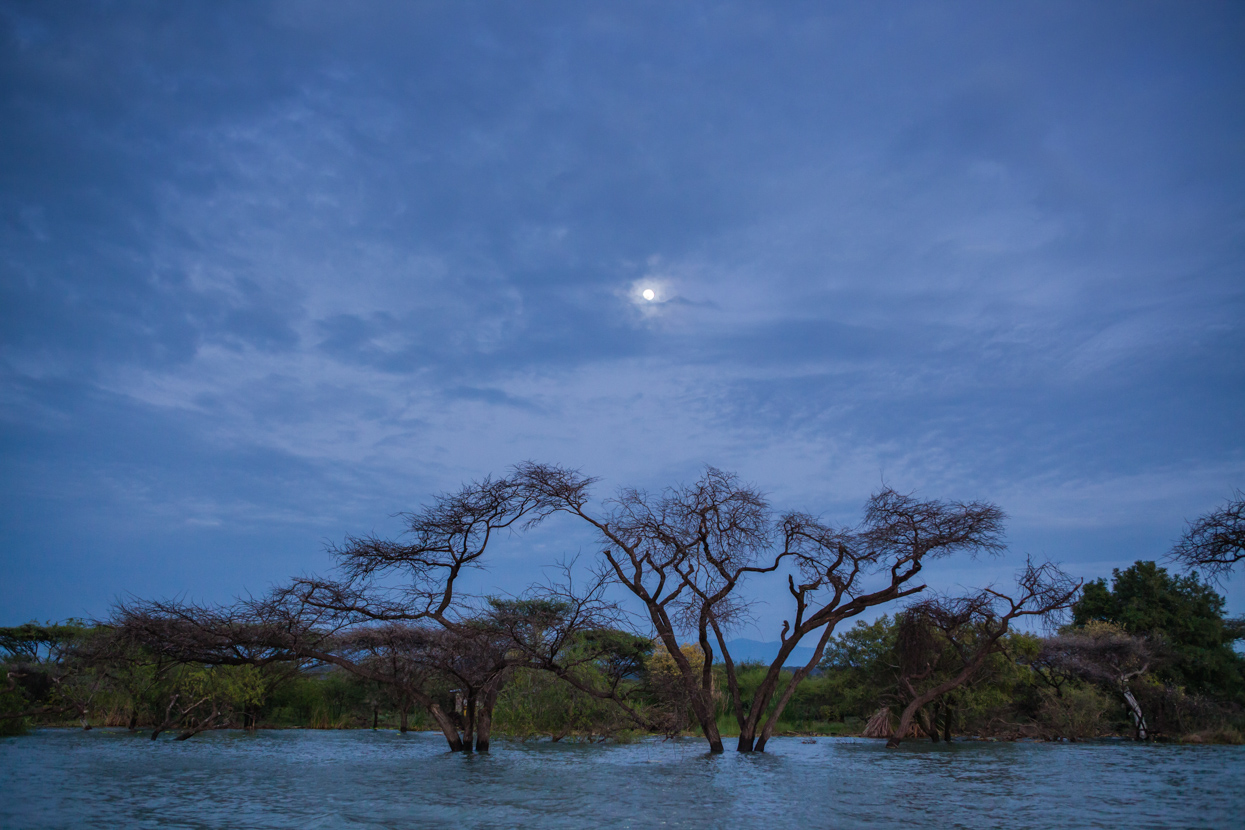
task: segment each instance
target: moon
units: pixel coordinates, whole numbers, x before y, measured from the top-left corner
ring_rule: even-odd
[[[655,293],[653,289],[645,289],[642,293],[643,298],[648,301],[652,301],[655,297]]]

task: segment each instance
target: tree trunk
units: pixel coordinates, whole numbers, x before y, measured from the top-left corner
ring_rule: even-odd
[[[918,722],[921,728],[930,739],[932,743],[938,743],[939,739],[937,718],[938,706],[936,701],[930,708],[930,712],[926,712],[923,708],[918,714]]]
[[[439,705],[433,703],[427,707],[429,713],[437,723],[449,745],[450,751],[455,752],[463,751],[464,747],[462,739],[456,727]]]
[[[475,752],[489,752],[492,720],[492,712],[482,708],[478,715],[478,719],[475,742]]]
[[[378,707],[374,705],[373,710],[373,719],[372,730],[375,731],[378,729]]]
[[[215,705],[212,712],[209,717],[179,734],[174,740],[177,741],[184,741],[212,727],[219,714],[219,710]]]
[[[1134,723],[1136,738],[1138,740],[1148,740],[1148,729],[1141,708],[1133,695],[1127,685],[1122,686],[1122,692],[1128,706],[1131,717]]]
[[[943,707],[943,737],[945,742],[950,743],[952,739],[952,723],[954,711],[949,700],[944,700]]]
[[[132,711],[128,726],[128,731],[133,732],[137,731],[138,716],[136,711]]]
[[[772,711],[765,721],[755,742],[750,739],[754,732],[749,732],[748,749],[744,748],[744,731],[741,727],[740,751],[754,751],[763,752],[768,741],[772,736],[778,721],[798,686],[820,661],[829,638],[835,627],[832,623],[827,625],[819,639],[812,660],[794,672],[782,692]],[[747,721],[754,728],[773,697],[781,678],[782,666],[798,644],[800,637],[793,635],[779,653],[754,697]]]
[[[464,751],[469,752],[473,750],[473,740],[475,732],[476,704],[476,692],[473,691],[468,694],[465,704],[463,715],[463,732],[462,739]]]
[[[989,650],[985,649],[976,656],[958,675],[934,687],[923,694],[917,696],[910,702],[901,715],[899,724],[887,744],[887,748],[894,748],[898,746],[911,727],[914,718],[920,709],[943,694],[960,686],[976,673],[982,663],[989,654]]]
[[[488,752],[489,748],[494,707],[500,690],[500,681],[484,690],[478,707],[477,718],[477,727],[475,745],[476,752]]]
[[[404,702],[400,707],[400,724],[399,729],[400,733],[404,734],[409,731],[408,724],[408,710],[406,705]]]
[[[694,697],[692,703],[693,712],[700,724],[705,737],[709,744],[711,753],[723,753],[724,749],[720,733],[716,721],[715,712],[710,693],[701,689],[700,693]]]
[[[779,679],[779,672],[774,671],[772,665],[754,694],[753,701],[747,716],[741,726],[741,731],[737,746],[737,751],[742,752],[763,751],[766,737],[763,732],[759,743],[757,739],[758,726],[760,718],[773,694]]]

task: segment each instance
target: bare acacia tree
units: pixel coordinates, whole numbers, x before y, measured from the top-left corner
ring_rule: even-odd
[[[1093,622],[1083,628],[1067,631],[1044,640],[1035,664],[1054,672],[1059,672],[1103,685],[1122,697],[1127,706],[1137,740],[1146,740],[1150,734],[1143,711],[1130,687],[1132,681],[1148,672],[1160,660],[1160,648],[1149,638],[1131,634],[1110,623]]]
[[[1229,501],[1221,508],[1205,515],[1190,523],[1181,539],[1168,554],[1168,559],[1178,563],[1188,570],[1200,568],[1213,580],[1221,581],[1227,578],[1237,563],[1245,559],[1245,493],[1237,489]]]
[[[511,668],[545,659],[544,668],[561,666],[547,648],[538,654],[515,647],[530,643],[531,621],[522,618],[534,609],[513,606],[508,609],[462,593],[458,587],[465,571],[480,567],[489,544],[500,534],[507,533],[542,505],[539,495],[510,478],[486,479],[441,496],[419,511],[403,514],[407,530],[398,540],[352,536],[334,550],[337,578],[303,577],[273,594],[266,604],[293,619],[316,621],[293,626],[304,632],[332,629],[341,644],[369,644],[374,653],[366,660],[351,658],[329,643],[318,646],[300,641],[291,647],[300,654],[337,665],[362,677],[392,684],[395,674],[375,671],[383,638],[402,629],[406,642],[391,641],[385,646],[392,661],[400,646],[409,650],[401,659],[426,670],[419,678],[445,677],[458,687],[455,702],[448,710],[418,683],[402,685],[403,694],[423,706],[441,729],[452,751],[488,751],[494,704]],[[561,642],[589,618],[582,613],[560,619]],[[574,676],[570,669],[562,665],[564,676]]]
[[[1016,619],[1029,616],[1050,617],[1069,608],[1081,585],[1051,563],[1038,565],[1028,562],[1017,578],[1017,592],[1009,595],[991,587],[965,596],[933,597],[911,605],[902,614],[896,647],[900,665],[899,682],[901,695],[908,701],[887,744],[895,748],[911,728],[914,719],[925,706],[967,683],[980,671],[990,656],[1004,649],[1003,639]],[[925,730],[936,736],[936,726]]]
[[[533,524],[554,513],[570,513],[594,527],[605,547],[601,555],[611,576],[643,603],[654,631],[676,665],[693,712],[713,752],[724,749],[717,725],[712,668],[716,653],[725,664],[730,700],[740,726],[739,751],[763,750],[795,688],[815,668],[836,625],[874,606],[919,592],[925,586],[912,583],[927,560],[959,551],[1000,551],[1003,512],[991,504],[923,501],[886,489],[869,499],[864,525],[855,529],[836,529],[805,513],[775,516],[763,495],[734,476],[710,467],[694,485],[669,488],[658,495],[628,488],[596,510],[590,505],[592,479],[560,466],[525,463],[515,469],[513,479],[532,496]],[[779,652],[749,705],[745,707],[725,635],[747,612],[749,603],[740,588],[749,577],[775,572],[788,565],[788,590],[795,604],[794,616],[784,621]],[[818,638],[813,658],[782,683],[782,670],[801,641],[812,634]],[[678,633],[693,631],[706,658],[696,667],[679,648]]]

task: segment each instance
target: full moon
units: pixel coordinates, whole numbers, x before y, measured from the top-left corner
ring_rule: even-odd
[[[652,301],[655,297],[655,293],[653,289],[646,289],[642,291],[642,295],[645,300]]]

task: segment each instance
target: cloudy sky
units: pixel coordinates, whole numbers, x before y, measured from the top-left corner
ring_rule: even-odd
[[[993,500],[1009,513],[1009,559],[953,566],[937,578],[949,585],[995,579],[1026,553],[1057,560],[1084,578],[1164,554],[1188,520],[1221,504],[1245,477],[1245,7],[1231,2],[908,3],[0,2],[0,624],[102,614],[123,593],[219,601],[328,564],[323,545],[351,533],[397,531],[395,512],[524,459],[558,462],[604,478],[599,490],[690,481],[706,463],[742,474],[782,508],[801,508],[847,524],[882,483],[926,497]],[[591,552],[591,540],[556,524],[500,553],[484,587],[520,587],[562,553]],[[1245,613],[1245,574],[1228,586],[1229,610]]]

